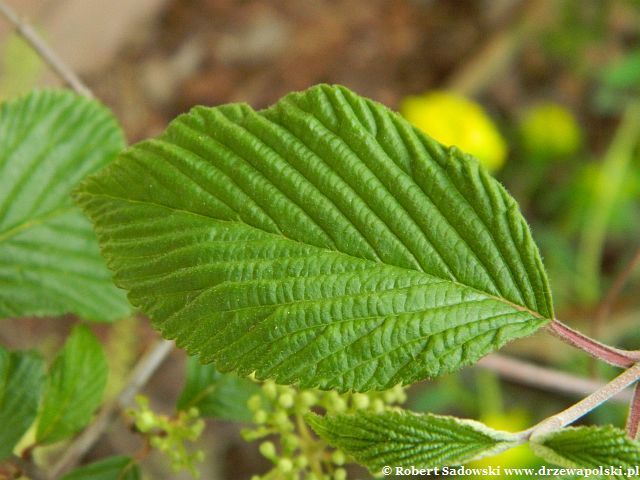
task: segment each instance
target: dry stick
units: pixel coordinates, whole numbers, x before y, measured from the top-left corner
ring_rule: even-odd
[[[630,367],[640,361],[640,352],[623,350],[601,343],[571,328],[559,321],[554,319],[546,327],[549,332],[567,343],[577,348],[582,350],[596,358],[615,366],[626,368]]]
[[[20,36],[26,41],[63,81],[79,94],[91,98],[94,96],[91,91],[80,79],[41,38],[35,30],[26,22],[21,19],[17,13],[2,0],[0,0],[0,12],[14,27]]]
[[[604,387],[604,382],[580,377],[557,370],[532,364],[528,362],[499,354],[490,354],[479,361],[476,365],[481,368],[492,371],[504,379],[547,391],[578,397],[584,397]],[[622,404],[628,404],[632,397],[627,392],[619,392],[612,400]]]
[[[172,350],[173,343],[166,340],[160,340],[141,358],[135,366],[124,387],[115,400],[104,406],[91,425],[84,430],[67,448],[63,456],[51,469],[49,478],[56,479],[77,464],[98,440],[117,415],[118,411],[129,406],[136,394],[146,383]]]
[[[117,414],[118,410],[126,408],[132,401],[135,395],[147,382],[173,348],[173,343],[162,339],[154,345],[137,363],[124,387],[114,401],[104,406],[92,424],[87,428],[70,444],[62,458],[50,469],[49,478],[56,479],[79,462],[84,455],[96,442],[101,436]],[[0,0],[0,13],[15,27],[17,31],[62,80],[78,93],[89,98],[93,98],[94,94],[40,37],[30,25],[22,20],[4,1]]]
[[[45,474],[32,462],[21,458],[15,455],[12,455],[9,460],[22,474],[27,476],[31,480],[46,480]]]

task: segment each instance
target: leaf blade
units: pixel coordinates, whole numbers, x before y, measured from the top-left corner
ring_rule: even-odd
[[[34,352],[9,352],[0,346],[0,460],[10,456],[14,448],[36,418],[45,376],[44,360]]]
[[[530,440],[531,447],[535,454],[548,461],[568,468],[597,468],[603,465],[607,466],[612,465],[622,468],[622,476],[613,475],[617,478],[626,478],[627,469],[633,471],[640,462],[640,444],[636,441],[629,439],[623,431],[610,425],[604,426],[591,426],[569,427],[545,434],[532,436]]]
[[[197,408],[201,415],[235,421],[250,421],[252,417],[251,412],[247,406],[248,399],[253,395],[259,394],[261,390],[257,384],[247,379],[238,377],[232,374],[223,374],[217,371],[212,364],[203,365],[194,357],[188,357],[187,365],[186,383],[177,402],[177,410],[187,410],[193,407]]]
[[[75,313],[89,319],[110,320],[124,316],[129,310],[124,294],[113,286],[109,272],[100,256],[97,241],[89,223],[73,203],[69,194],[82,178],[106,165],[124,145],[122,133],[110,113],[95,102],[64,91],[45,91],[0,104],[0,177],[7,188],[0,189],[0,318],[32,315],[39,316]]]
[[[76,326],[51,366],[36,433],[36,441],[40,444],[49,444],[63,439],[75,433],[88,424],[96,408],[100,405],[107,380],[108,370],[106,358],[101,346],[97,339],[86,326]]]
[[[128,290],[131,302],[149,314],[161,333],[204,361],[214,361],[221,371],[234,370],[301,386],[361,390],[385,388],[458,369],[512,339],[532,333],[552,316],[548,282],[528,229],[512,198],[472,160],[453,150],[446,151],[385,108],[338,87],[321,86],[287,97],[267,111],[255,112],[245,105],[231,105],[210,109],[199,107],[174,121],[160,139],[144,142],[126,151],[112,166],[83,184],[76,198],[93,221],[117,284]],[[446,200],[446,190],[455,183],[472,187],[464,204],[481,203],[485,211],[468,224],[451,208],[444,212]],[[349,97],[359,114],[348,114],[317,96]],[[394,124],[400,141],[385,144],[387,136],[373,132],[379,125]],[[477,253],[470,246],[486,223],[483,229],[486,242]],[[507,236],[499,250],[493,244]],[[429,184],[429,174],[440,176]],[[326,110],[337,112],[332,120]]]
[[[517,438],[512,434],[492,430],[478,422],[463,420],[453,417],[428,414],[419,415],[403,410],[388,410],[382,413],[362,412],[352,415],[320,416],[313,414],[306,415],[305,419],[317,434],[331,445],[342,450],[375,473],[385,466],[414,466],[419,469],[463,464],[469,461],[496,454],[517,444]]]

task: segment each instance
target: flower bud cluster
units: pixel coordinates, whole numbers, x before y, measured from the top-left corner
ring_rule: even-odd
[[[173,417],[156,413],[149,407],[149,400],[146,396],[137,395],[136,400],[139,409],[129,409],[127,414],[132,415],[136,429],[145,436],[150,446],[160,451],[168,457],[173,471],[188,470],[194,478],[199,478],[200,472],[196,469],[195,464],[204,461],[204,452],[200,450],[191,451],[186,447],[186,442],[194,442],[198,440],[204,429],[205,423],[201,417],[197,408],[191,408],[184,411],[180,411]]]
[[[346,480],[347,472],[344,467],[347,459],[341,451],[333,450],[325,442],[314,435],[304,422],[303,416],[310,411],[331,415],[363,411],[381,412],[388,406],[402,404],[407,399],[404,389],[399,385],[389,390],[381,392],[339,394],[334,391],[300,390],[290,386],[277,385],[272,381],[265,381],[262,386],[262,392],[251,397],[248,401],[248,408],[252,411],[254,427],[242,431],[246,441],[263,440],[259,447],[260,454],[273,463],[273,468],[263,476],[254,476],[251,480],[292,480],[304,478],[310,480]]]

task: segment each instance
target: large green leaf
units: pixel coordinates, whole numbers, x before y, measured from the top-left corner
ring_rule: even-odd
[[[515,338],[532,333],[553,316],[547,279],[536,246],[514,200],[475,160],[453,148],[447,150],[383,106],[342,88],[322,85],[284,98],[271,108],[257,113],[243,103],[215,108],[197,107],[174,121],[160,138],[140,143],[124,152],[111,166],[86,181],[77,193],[78,201],[94,221],[98,237],[117,284],[129,291],[130,302],[146,311],[164,336],[223,371],[231,370],[309,387],[363,390],[386,388],[455,370]]]
[[[34,421],[36,417],[44,379],[44,360],[35,352],[9,352],[0,346],[0,460],[9,456],[18,442]]]
[[[70,193],[82,178],[108,164],[124,146],[123,136],[113,116],[103,107],[94,101],[63,91],[47,91],[33,93],[21,99],[0,104],[0,318],[34,315],[39,316],[75,313],[88,319],[110,320],[124,316],[129,309],[124,293],[115,287],[101,257],[91,224],[73,204]]]
[[[35,437],[39,444],[48,444],[65,438],[75,433],[87,425],[96,409],[101,403],[103,393],[107,382],[108,368],[105,355],[98,340],[86,326],[76,326],[72,332],[51,367]]]
[[[61,480],[139,480],[141,476],[139,468],[135,461],[128,457],[122,456],[115,456],[91,464],[80,467],[63,476]]]
[[[531,448],[537,455],[550,462],[564,467],[595,468],[602,466],[615,466],[623,469],[621,475],[612,475],[617,478],[626,478],[627,469],[633,470],[636,465],[640,465],[640,444],[626,436],[625,432],[610,425],[605,426],[571,427],[540,435],[533,435],[530,441]]]
[[[458,465],[476,459],[496,454],[515,445],[518,439],[512,434],[493,430],[478,422],[446,416],[428,415],[418,415],[407,411],[395,410],[381,413],[361,412],[351,415],[342,415],[321,417],[311,413],[305,418],[316,433],[331,445],[340,449],[374,472],[378,471],[385,466],[400,467],[432,468],[450,465]]]
[[[237,421],[250,421],[252,416],[251,412],[247,406],[247,402],[250,397],[261,392],[260,386],[248,379],[239,377],[233,374],[225,374],[218,372],[213,364],[202,365],[196,357],[189,357],[187,363],[186,383],[177,403],[178,410],[186,410],[192,407],[196,407],[202,415]]]

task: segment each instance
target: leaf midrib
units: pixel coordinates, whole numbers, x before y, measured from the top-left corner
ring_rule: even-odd
[[[316,248],[361,261],[374,261],[359,257],[337,250],[332,250],[322,247],[302,242],[288,237],[284,233],[277,234],[266,231],[244,222],[235,220],[224,220],[200,213],[153,202],[133,199],[125,198],[104,193],[97,193],[86,190],[80,190],[76,195],[80,202],[83,202],[82,197],[98,197],[110,200],[160,208],[187,215],[203,218],[210,221],[219,222],[226,224],[236,224],[256,230],[266,235],[305,245],[309,245]],[[496,296],[490,293],[448,278],[444,278],[429,274],[423,271],[412,269],[398,265],[387,264],[380,262],[383,265],[393,267],[403,271],[417,272],[426,276],[449,282],[456,285],[500,302],[520,311],[528,313],[534,317],[539,319],[552,320],[537,312],[532,310],[527,307],[512,302],[502,297]],[[99,236],[101,231],[97,230]]]
[[[34,218],[22,222],[0,233],[0,243],[1,243],[17,235],[21,232],[40,225],[65,214],[73,211],[75,208],[73,205],[67,206],[56,209]]]

